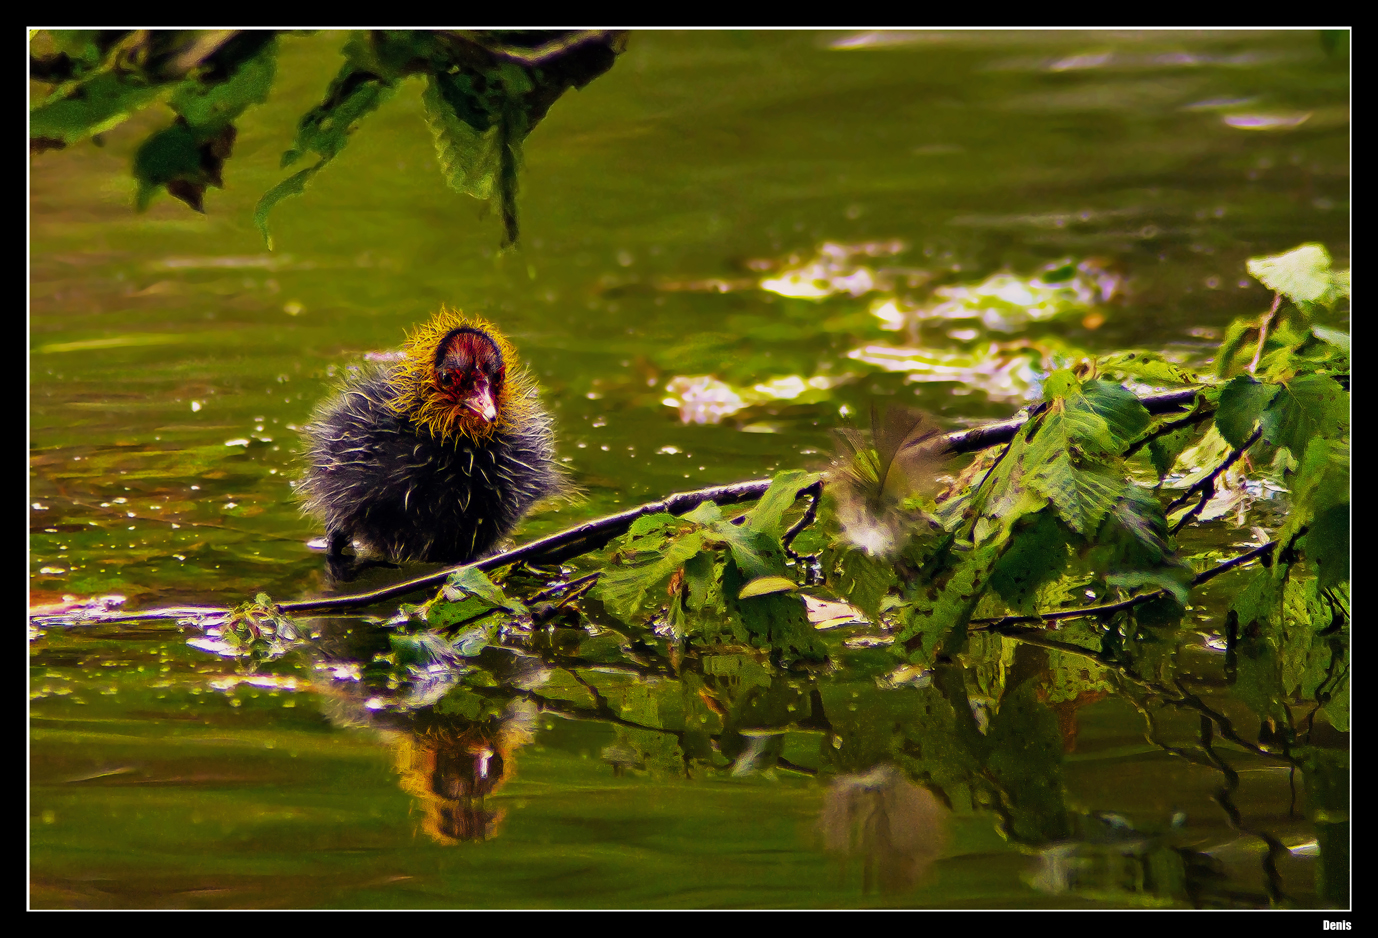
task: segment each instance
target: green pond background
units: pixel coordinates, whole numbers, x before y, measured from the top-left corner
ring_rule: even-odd
[[[89,144],[30,158],[30,605],[117,593],[129,608],[298,598],[326,591],[317,528],[292,501],[300,427],[340,375],[445,304],[485,314],[507,332],[539,377],[582,501],[528,518],[518,542],[675,491],[826,464],[833,429],[878,401],[921,406],[951,428],[1009,416],[1028,401],[1047,359],[1147,347],[1201,366],[1231,318],[1265,310],[1271,295],[1245,275],[1244,259],[1316,240],[1349,265],[1349,59],[1326,55],[1316,31],[1204,33],[924,33],[636,32],[612,71],[562,98],[527,140],[521,185],[522,245],[502,254],[498,218],[443,185],[415,82],[366,119],[341,156],[271,217],[276,250],[268,253],[251,220],[257,198],[284,175],[277,160],[338,67],[341,33],[283,38],[272,98],[244,115],[223,189],[209,192],[204,217],[165,196],[137,215],[128,167],[135,147],[168,116],[146,112]],[[501,815],[486,840],[444,844],[424,831],[423,809],[398,769],[405,732],[369,722],[358,692],[357,644],[258,676],[175,623],[30,630],[30,904],[40,907],[782,907],[819,906],[1056,907],[1191,904],[1109,875],[1097,888],[1058,888],[1049,856],[1005,841],[989,811],[954,810],[924,875],[878,889],[868,860],[828,851],[819,818],[838,789],[823,771],[717,772],[690,779],[619,764],[613,726],[540,713],[488,802]],[[1148,744],[1133,706],[1111,694],[1076,711],[1075,743],[1059,767],[1070,807],[1213,856],[1231,905],[1265,904],[1261,839],[1235,830],[1212,798],[1220,776]],[[1038,321],[889,322],[885,317],[1006,273],[1022,282],[1069,260],[1101,291],[1090,312]],[[1293,905],[1316,906],[1316,836],[1288,768],[1221,745],[1241,777],[1235,798],[1248,826],[1281,840],[1280,883]],[[1198,596],[1178,654],[1196,692],[1249,725],[1218,674],[1226,575]],[[906,688],[881,689],[872,659],[840,657],[823,695],[832,722],[882,720]],[[791,765],[816,766],[820,734],[802,727],[785,741]],[[1252,536],[1219,519],[1194,536],[1227,548]]]

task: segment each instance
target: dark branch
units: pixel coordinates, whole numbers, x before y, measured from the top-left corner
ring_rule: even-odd
[[[1170,512],[1191,498],[1194,493],[1199,496],[1196,505],[1182,516],[1170,530],[1170,534],[1176,534],[1180,529],[1199,515],[1214,494],[1216,480],[1245,453],[1261,436],[1262,429],[1258,426],[1243,446],[1232,451],[1225,460],[1210,473],[1169,505],[1167,511]]]
[[[1013,636],[1023,636],[1029,630],[1009,628],[1021,625],[1040,625],[1047,622],[1087,617],[1104,617],[1168,595],[1167,590],[1159,589],[1137,595],[1119,602],[1095,606],[1056,611],[1040,614],[970,620],[970,626]],[[1194,588],[1224,573],[1271,553],[1277,546],[1278,542],[1270,541],[1194,576],[1191,583]],[[1078,647],[1079,653],[1090,653]]]
[[[372,605],[440,585],[454,573],[471,566],[486,572],[520,562],[553,564],[600,548],[627,531],[637,518],[657,513],[683,514],[710,500],[720,505],[736,504],[757,499],[770,487],[771,479],[762,479],[680,493],[612,515],[596,519],[504,553],[361,594],[279,603],[277,608],[285,614],[342,610]],[[30,618],[38,627],[62,627],[81,623],[198,618],[230,615],[230,607],[179,607],[134,613],[83,606],[47,613],[34,609]],[[944,449],[950,453],[966,453],[1009,442],[1028,417],[1027,413],[1011,419],[944,435]],[[1166,414],[1192,406],[1199,389],[1189,388],[1143,397],[1141,401],[1151,414]],[[804,518],[786,533],[786,544],[811,521],[817,505],[812,503]],[[1046,621],[1047,617],[1016,617],[998,621],[1006,623]],[[1153,597],[1148,594],[1128,602],[1141,602]],[[1052,613],[1059,618],[1074,617],[1069,613]],[[814,485],[800,490],[813,496]]]

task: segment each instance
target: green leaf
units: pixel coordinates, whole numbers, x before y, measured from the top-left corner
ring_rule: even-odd
[[[128,77],[105,71],[81,83],[68,94],[59,98],[50,97],[30,111],[29,138],[57,140],[68,145],[104,132],[121,123],[135,112],[152,104],[166,95],[173,87],[168,84],[148,84],[133,76]]]
[[[1030,448],[1027,459],[1035,464],[1027,472],[1028,483],[1032,489],[1048,498],[1056,508],[1060,517],[1076,532],[1084,536],[1091,535],[1124,492],[1126,483],[1120,476],[1093,464],[1082,464],[1067,446]]]
[[[1350,507],[1347,502],[1323,510],[1314,517],[1300,545],[1305,556],[1316,563],[1318,570],[1318,584],[1321,589],[1333,587],[1348,581],[1350,577],[1349,555],[1350,549]]]
[[[1147,588],[1165,591],[1175,602],[1178,607],[1185,607],[1189,599],[1192,574],[1189,569],[1175,568],[1129,571],[1111,574],[1106,577],[1107,584],[1129,591],[1134,592]]]
[[[267,222],[269,213],[283,198],[302,194],[311,178],[342,150],[357,121],[385,101],[395,90],[392,85],[369,73],[357,71],[347,63],[330,85],[325,101],[301,119],[293,147],[283,154],[281,165],[285,168],[298,160],[308,151],[318,153],[321,158],[315,165],[299,172],[275,185],[258,201],[253,220],[270,251],[274,246]]]
[[[628,531],[628,535],[632,537],[644,537],[654,534],[674,534],[679,524],[679,519],[673,515],[665,512],[640,516],[632,524]]]
[[[1246,264],[1248,272],[1270,289],[1295,302],[1313,303],[1324,297],[1331,284],[1331,258],[1323,245],[1313,243],[1303,245],[1283,254],[1249,259]]]
[[[1224,377],[1230,374],[1241,361],[1241,357],[1246,351],[1246,346],[1258,339],[1258,325],[1242,318],[1233,320],[1226,328],[1226,332],[1216,356],[1215,370],[1217,377]],[[1247,363],[1248,359],[1243,357],[1242,362]]]
[[[593,592],[612,613],[624,621],[630,621],[646,600],[648,593],[666,580],[677,570],[704,548],[704,536],[697,531],[670,542],[659,556],[647,563],[604,570]]]
[[[1193,385],[1201,383],[1201,377],[1194,372],[1169,360],[1160,353],[1143,351],[1129,351],[1106,356],[1096,360],[1099,371],[1120,375],[1149,383],[1169,385]]]
[[[1187,426],[1163,435],[1150,441],[1148,445],[1150,459],[1160,480],[1170,472],[1181,454],[1191,442],[1198,428]]]
[[[1351,339],[1349,334],[1322,326],[1313,325],[1311,330],[1316,337],[1329,344],[1341,349],[1346,356],[1350,356]]]
[[[1069,837],[1071,829],[1063,788],[1062,741],[1057,717],[1049,707],[1037,700],[1033,681],[1025,681],[1012,690],[1007,690],[990,725],[987,736],[991,750],[987,760],[988,771],[1004,792],[1009,838],[1022,843],[1044,843]]]
[[[491,580],[482,570],[475,566],[466,566],[450,575],[446,583],[447,598],[453,592],[464,595],[477,597],[492,607],[508,608],[513,603],[505,595],[502,589],[495,584]]]
[[[911,598],[904,609],[897,641],[909,650],[911,662],[928,662],[951,636],[962,637],[977,605],[985,593],[994,568],[1006,544],[1001,541],[963,552],[952,552],[936,559],[932,565],[935,569],[926,588]]]
[[[293,147],[284,153],[281,161],[284,169],[308,152],[315,152],[327,161],[334,158],[344,147],[358,120],[378,107],[394,93],[396,87],[371,73],[357,70],[347,63],[331,82],[324,102],[311,110],[300,121]]]
[[[1145,407],[1133,393],[1118,384],[1097,379],[1091,379],[1083,383],[1080,396],[1068,399],[1068,412],[1085,410],[1096,415],[1103,420],[1114,442],[1106,448],[1106,452],[1121,453],[1146,430],[1151,422],[1151,417]]]
[[[797,500],[799,491],[818,480],[819,475],[802,470],[787,470],[776,474],[767,490],[747,516],[746,525],[753,530],[763,532],[776,539],[782,538],[785,529],[783,521],[784,514]]]
[[[1286,383],[1261,415],[1264,440],[1276,446],[1287,448],[1300,460],[1312,438],[1337,439],[1348,432],[1349,416],[1349,394],[1332,378],[1326,375],[1310,374],[1297,377]]]
[[[783,576],[763,576],[750,581],[743,587],[738,595],[738,599],[744,599],[771,594],[791,591],[797,588],[797,583]]]
[[[449,99],[464,97],[452,91],[448,94],[441,88],[468,80],[466,75],[429,75],[422,97],[426,123],[432,135],[438,161],[447,185],[456,191],[486,201],[494,195],[501,167],[500,149],[503,143],[499,126],[488,121],[477,126],[459,115]]]
[[[1043,383],[1043,400],[1051,402],[1059,398],[1066,397],[1076,394],[1080,388],[1080,381],[1070,369],[1060,369],[1051,373]]]
[[[721,510],[714,502],[708,501],[702,503],[692,510],[683,515],[683,519],[700,525],[709,526],[722,521],[723,517]]]
[[[840,597],[863,612],[873,621],[879,621],[881,602],[897,581],[894,564],[868,555],[863,551],[843,546],[829,551],[824,555],[823,563],[829,587]]]
[[[498,607],[478,597],[469,596],[457,602],[439,601],[431,603],[425,610],[425,622],[434,629],[445,629],[454,625],[472,620]]]
[[[1279,390],[1278,386],[1259,382],[1249,375],[1239,375],[1226,384],[1221,392],[1215,423],[1222,437],[1235,449],[1244,447],[1255,428],[1259,418],[1267,406],[1273,401]]]
[[[274,243],[268,228],[267,221],[268,215],[278,202],[289,196],[302,194],[308,182],[325,164],[324,159],[314,166],[307,168],[280,182],[270,189],[258,202],[254,214],[254,222],[269,249],[273,249]]]
[[[734,560],[725,564],[722,588],[726,597],[738,597],[727,602],[727,611],[734,624],[740,627],[740,637],[759,647],[767,647],[782,653],[798,654],[809,659],[821,659],[825,654],[807,617],[807,612],[801,595],[774,591],[765,595],[741,597],[742,592],[748,581]]]
[[[784,556],[778,540],[764,533],[726,524],[715,526],[713,534],[726,541],[733,561],[748,580],[767,576],[784,574]]]
[[[1026,615],[1037,612],[1035,602],[1038,589],[1061,575],[1068,562],[1068,534],[1052,511],[1046,510],[1024,518],[1012,528],[1009,546],[993,568],[990,578],[990,585],[1000,597],[1014,609]]]
[[[686,604],[689,610],[694,611],[702,610],[708,602],[712,589],[716,584],[714,573],[714,552],[704,550],[687,560],[684,565],[685,581],[688,591]]]
[[[426,631],[408,635],[393,633],[388,634],[389,643],[399,664],[424,669],[434,665],[451,665],[456,663],[455,651],[450,642],[433,632]]]
[[[222,80],[212,81],[193,79],[185,81],[177,86],[168,103],[191,127],[216,130],[234,121],[248,106],[266,101],[276,73],[277,44],[275,39],[270,39],[248,58],[234,66],[232,71]]]
[[[1106,516],[1087,555],[1097,569],[1112,572],[1153,568],[1168,562],[1167,525],[1162,506],[1151,491],[1129,482],[1114,507]]]
[[[222,187],[221,173],[224,161],[230,154],[236,135],[236,128],[230,123],[209,131],[190,127],[180,119],[173,125],[151,136],[135,154],[133,171],[137,184],[136,206],[141,211],[145,209],[153,193],[159,188],[163,188],[198,212],[203,211],[203,195],[208,186]]]
[[[456,653],[464,657],[475,657],[490,644],[497,631],[497,623],[487,622],[474,626],[459,633],[452,641],[452,645]]]

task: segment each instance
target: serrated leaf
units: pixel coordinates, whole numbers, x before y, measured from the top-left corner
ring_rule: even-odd
[[[1043,383],[1043,400],[1050,402],[1060,398],[1076,394],[1080,389],[1081,383],[1074,373],[1068,369],[1060,369],[1051,373]]]
[[[1068,412],[1085,410],[1095,414],[1104,422],[1113,442],[1105,451],[1116,453],[1122,452],[1146,430],[1151,422],[1151,417],[1142,403],[1132,392],[1117,384],[1099,379],[1090,379],[1082,384],[1081,394],[1068,400]]]
[[[1323,245],[1311,243],[1303,245],[1283,254],[1249,259],[1246,264],[1248,272],[1270,289],[1296,302],[1316,302],[1326,294],[1331,284],[1331,258]]]
[[[1118,442],[1103,418],[1088,407],[1069,401],[1064,409],[1050,408],[1011,445],[1024,444],[1013,451],[1023,479],[1029,489],[1052,502],[1061,518],[1077,533],[1087,535],[1092,533],[1123,492],[1125,484],[1122,476],[1111,472],[1096,456],[1117,450]]]
[[[763,576],[750,581],[743,587],[738,595],[738,599],[744,599],[771,594],[791,591],[797,588],[797,584],[788,578],[780,576]]]
[[[1342,350],[1347,357],[1351,354],[1351,339],[1349,334],[1322,326],[1313,325],[1311,331],[1319,339]]]
[[[863,551],[845,548],[825,555],[824,563],[829,585],[837,594],[859,609],[874,621],[879,619],[881,601],[897,582],[894,564],[867,554]]]
[[[748,581],[734,561],[725,565],[723,583],[724,595],[737,598],[728,602],[728,612],[734,624],[742,630],[740,637],[759,647],[768,647],[784,653],[795,653],[810,658],[821,658],[823,653],[815,632],[808,621],[806,608],[801,595],[779,592],[743,598],[739,595]]]
[[[299,123],[293,147],[284,153],[281,164],[284,168],[309,152],[315,152],[326,161],[334,158],[344,147],[358,120],[378,107],[394,93],[396,87],[371,73],[357,70],[347,63],[331,82],[324,102],[307,113]]]
[[[315,152],[321,157],[317,164],[293,175],[275,185],[259,201],[254,212],[254,222],[269,249],[274,248],[267,222],[268,216],[277,203],[290,196],[302,194],[310,179],[342,150],[358,120],[376,108],[393,93],[394,87],[371,74],[357,71],[347,63],[331,84],[325,101],[302,118],[292,147],[283,154],[280,165],[284,168],[295,162],[308,152]]]
[[[765,576],[782,574],[784,570],[784,556],[778,540],[763,533],[723,523],[715,527],[713,533],[726,541],[733,561],[747,580]]]
[[[496,606],[476,596],[468,596],[456,601],[440,601],[431,603],[425,610],[425,622],[434,629],[445,629],[456,624],[465,622],[492,611]]]
[[[452,641],[452,647],[457,654],[464,657],[475,657],[485,648],[489,645],[496,633],[497,623],[488,622],[474,626],[459,633]]]
[[[495,191],[501,164],[500,149],[503,143],[499,125],[485,122],[481,128],[461,118],[447,98],[458,95],[446,95],[441,84],[468,81],[466,76],[430,75],[422,97],[426,122],[434,141],[437,158],[447,185],[456,191],[483,200],[491,199]]]
[[[819,475],[802,470],[787,470],[777,474],[773,479],[770,486],[747,516],[746,525],[753,530],[763,532],[778,540],[784,533],[783,515],[797,500],[799,491],[818,480]]]
[[[722,521],[723,517],[720,507],[714,502],[708,501],[702,503],[692,510],[683,515],[683,519],[704,526],[709,526]]]
[[[698,611],[704,608],[715,584],[714,571],[714,553],[704,550],[686,561],[683,567],[688,594],[685,603],[690,611]]]
[[[1350,579],[1350,507],[1347,502],[1321,511],[1313,519],[1304,538],[1299,544],[1307,558],[1315,562],[1318,570],[1318,581],[1320,589],[1327,589],[1346,582]]]
[[[447,597],[453,590],[464,596],[473,596],[494,607],[507,608],[512,604],[503,591],[482,570],[475,566],[466,566],[449,576],[446,583]]]
[[[1349,395],[1334,379],[1324,375],[1310,374],[1297,377],[1286,383],[1261,415],[1263,438],[1273,445],[1288,448],[1299,460],[1313,438],[1335,439],[1348,432],[1349,416]]]
[[[673,515],[665,512],[641,516],[634,521],[628,531],[629,537],[643,537],[653,534],[674,533],[679,524],[679,519]]]
[[[1226,384],[1221,391],[1215,424],[1222,437],[1234,448],[1243,448],[1254,431],[1260,416],[1277,394],[1279,389],[1276,385],[1262,383],[1247,375],[1239,375]]]
[[[446,665],[455,664],[457,660],[454,648],[449,641],[433,632],[426,631],[408,635],[393,633],[388,634],[389,643],[399,664],[424,669],[433,665]]]
[[[929,587],[914,597],[903,612],[900,631],[895,642],[908,649],[910,662],[928,662],[953,634],[965,634],[966,627],[989,584],[991,574],[1005,546],[1003,541],[981,546],[961,554],[951,553],[934,563],[941,568],[932,573]]]
[[[668,543],[662,553],[650,562],[604,570],[593,592],[613,614],[627,622],[634,616],[646,600],[648,593],[668,578],[704,548],[704,535],[698,532],[692,532]]]

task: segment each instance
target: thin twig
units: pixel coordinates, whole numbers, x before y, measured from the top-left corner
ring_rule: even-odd
[[[441,584],[451,576],[470,568],[487,572],[519,562],[554,563],[598,549],[627,531],[636,520],[644,516],[660,513],[682,514],[709,500],[721,505],[738,503],[758,498],[769,488],[772,480],[764,479],[680,493],[615,514],[596,519],[509,551],[362,594],[281,603],[282,612],[302,612],[370,605]]]
[[[1043,623],[1085,617],[1100,617],[1107,616],[1168,595],[1166,589],[1158,589],[1114,603],[1037,614],[970,620],[969,626],[1003,634],[1022,635],[1025,630],[1007,628],[1011,626]],[[1220,575],[1272,552],[1277,546],[1277,541],[1270,541],[1194,576],[1190,583],[1192,587],[1198,586]]]
[[[1269,311],[1262,317],[1259,328],[1259,337],[1255,353],[1248,368],[1250,374],[1255,373],[1267,340],[1271,324],[1280,306],[1282,299],[1282,293],[1275,293],[1274,301]]]
[[[1194,493],[1199,495],[1197,504],[1180,518],[1170,529],[1170,533],[1175,535],[1179,530],[1198,516],[1215,493],[1215,484],[1220,475],[1229,469],[1261,437],[1262,427],[1258,426],[1254,431],[1244,445],[1233,450],[1224,461],[1209,474],[1172,502],[1167,509],[1167,514],[1191,498]]]
[[[782,547],[786,555],[797,562],[802,562],[802,558],[793,550],[791,545],[796,537],[811,524],[816,520],[818,507],[821,500],[824,482],[820,479],[798,492],[797,495],[809,495],[810,501],[804,514],[791,528],[786,531],[781,540]]]
[[[1155,440],[1184,428],[1198,424],[1213,416],[1216,411],[1215,407],[1207,405],[1202,399],[1198,398],[1192,411],[1177,420],[1167,421],[1160,425],[1130,446],[1124,453],[1124,458],[1129,458],[1135,454],[1144,446]]]
[[[945,438],[946,451],[952,453],[966,453],[979,451],[993,446],[1009,442],[1029,418],[1028,413],[1022,413],[1012,418],[947,434]],[[1145,396],[1139,399],[1151,415],[1158,416],[1178,411],[1191,406],[1202,388],[1192,387]]]

